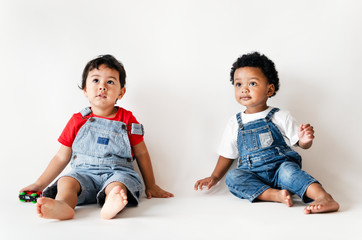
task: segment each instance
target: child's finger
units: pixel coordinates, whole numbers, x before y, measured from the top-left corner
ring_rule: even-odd
[[[198,190],[199,186],[200,186],[201,180],[199,180],[195,183],[194,188],[196,190]]]
[[[307,135],[313,135],[314,134],[314,130],[312,126],[309,126],[305,128],[305,131]]]
[[[208,190],[215,185],[214,181],[209,181],[208,186],[207,184],[207,188]]]
[[[200,181],[196,181],[198,182],[196,183],[194,188],[196,189],[194,190],[200,190],[198,189],[202,190],[202,184],[203,186],[202,181],[203,180],[198,180]]]
[[[312,127],[309,123],[304,125],[304,130],[307,131],[313,131],[314,133],[313,125]]]
[[[198,187],[199,181],[197,181],[194,186],[194,190],[198,190]]]
[[[199,185],[199,190],[202,190],[203,188],[203,186],[207,185],[207,183],[203,181],[201,181]]]

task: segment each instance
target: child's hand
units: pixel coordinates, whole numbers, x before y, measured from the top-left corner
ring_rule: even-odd
[[[212,176],[199,180],[195,183],[194,190],[196,190],[196,191],[200,189],[201,191],[203,186],[207,186],[207,190],[208,190],[215,185],[216,185],[219,180],[219,179],[214,176]]]
[[[151,199],[152,197],[159,198],[169,198],[174,196],[173,194],[166,191],[162,189],[157,185],[156,184],[146,189],[146,195],[148,199]]]
[[[298,134],[299,140],[298,145],[302,148],[307,149],[311,147],[313,139],[314,139],[314,131],[313,126],[312,126],[309,124],[301,124],[299,128]]]
[[[43,191],[44,188],[35,183],[32,184],[26,187],[21,189],[19,192],[30,191],[38,192],[39,191]]]

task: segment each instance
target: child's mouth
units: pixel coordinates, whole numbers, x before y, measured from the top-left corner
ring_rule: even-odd
[[[250,100],[252,98],[250,97],[241,97],[242,100],[247,101],[245,100]]]
[[[98,95],[97,96],[97,97],[104,98],[106,98],[106,95],[104,94],[100,94]]]

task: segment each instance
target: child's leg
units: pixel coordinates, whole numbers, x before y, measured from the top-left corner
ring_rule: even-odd
[[[285,190],[286,189],[281,190],[270,188],[266,190],[257,197],[258,200],[265,201],[270,201],[283,203],[287,205],[289,207],[293,206],[293,201],[289,191]]]
[[[279,185],[297,194],[303,199],[308,198],[314,200],[314,202],[304,209],[305,214],[316,213],[336,211],[339,209],[339,205],[322,187],[314,178],[304,171],[302,171],[297,163],[290,161],[285,161],[279,168],[278,175]]]
[[[327,193],[319,183],[312,183],[307,189],[305,195],[309,198],[315,200],[311,204],[304,209],[304,213],[309,214],[314,213],[333,212],[338,210],[339,208],[339,204],[333,199],[331,195]]]
[[[80,190],[80,185],[77,180],[71,177],[63,177],[58,180],[57,187],[58,191],[55,199],[45,197],[39,198],[36,205],[36,209],[39,216],[43,218],[65,220],[74,218],[74,209],[77,204],[77,197]]]
[[[105,189],[106,199],[101,211],[101,217],[104,219],[110,219],[115,217],[127,204],[128,203],[127,198],[127,189],[124,184],[123,184],[119,182],[111,182]]]
[[[242,169],[233,169],[227,173],[225,182],[228,187],[229,191],[236,196],[243,199],[247,199],[252,202],[265,192],[270,193],[270,186],[265,184],[258,175],[250,171]],[[270,198],[266,201],[272,201]]]

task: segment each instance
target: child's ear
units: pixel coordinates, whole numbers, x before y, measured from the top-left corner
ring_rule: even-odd
[[[121,92],[118,98],[119,101],[123,96],[124,96],[126,92],[126,88],[124,86],[121,90]]]
[[[87,97],[88,97],[87,94],[86,88],[83,89],[83,94]]]
[[[267,96],[270,97],[274,94],[275,90],[275,88],[274,84],[269,84],[268,89],[268,91]]]

